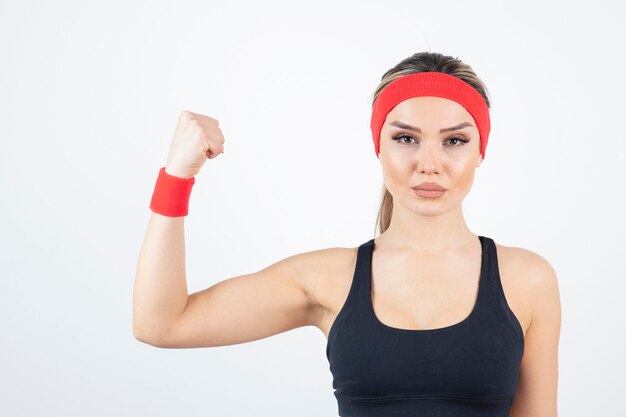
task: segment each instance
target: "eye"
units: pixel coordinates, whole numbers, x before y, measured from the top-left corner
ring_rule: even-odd
[[[403,144],[410,144],[410,142],[408,143],[403,140],[406,138],[410,139],[414,139],[414,138],[408,135],[402,134],[397,136],[392,137],[392,140],[399,142],[400,142]]]
[[[457,147],[459,146],[463,146],[464,144],[469,142],[469,139],[467,139],[461,136],[456,136],[454,137],[448,138],[447,141],[459,141],[454,143],[458,143],[456,144],[451,145]]]

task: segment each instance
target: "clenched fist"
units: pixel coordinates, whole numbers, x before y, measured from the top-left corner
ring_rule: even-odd
[[[212,159],[223,153],[225,140],[218,125],[218,120],[207,116],[187,111],[182,111],[179,116],[177,126],[170,147],[165,168],[166,174],[182,178],[189,178],[196,175],[207,159]]]

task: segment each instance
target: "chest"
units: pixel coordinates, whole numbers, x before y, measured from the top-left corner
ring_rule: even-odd
[[[412,330],[435,329],[451,326],[461,322],[467,318],[475,307],[478,295],[481,266],[480,256],[458,257],[453,254],[444,258],[412,259],[397,258],[377,261],[376,256],[371,261],[371,286],[370,299],[372,312],[380,323],[390,328]],[[524,272],[515,261],[515,248],[497,245],[498,265],[500,280],[507,304],[519,322],[525,336],[530,323],[530,301],[524,287]],[[356,261],[355,252],[344,268],[335,272],[318,290],[319,318],[317,326],[327,338],[337,316],[346,301],[354,276]]]

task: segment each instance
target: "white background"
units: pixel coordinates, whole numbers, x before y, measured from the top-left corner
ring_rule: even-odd
[[[305,327],[250,343],[207,349],[160,349],[134,340],[131,329],[132,292],[136,263],[150,213],[148,206],[159,168],[164,166],[179,112],[186,109],[219,119],[226,141],[224,155],[208,161],[197,176],[185,225],[188,291],[196,292],[229,277],[258,270],[294,253],[334,246],[354,247],[373,237],[382,179],[368,128],[372,94],[384,72],[412,53],[430,50],[458,57],[472,66],[487,85],[492,101],[492,128],[485,160],[463,205],[469,229],[505,245],[523,247],[543,255],[557,271],[562,301],[558,409],[561,416],[614,416],[623,412],[625,361],[625,189],[626,172],[624,3],[618,2],[379,1],[311,2],[112,1],[0,2],[0,414],[4,416],[335,416],[337,408],[325,353],[325,337],[316,327]]]

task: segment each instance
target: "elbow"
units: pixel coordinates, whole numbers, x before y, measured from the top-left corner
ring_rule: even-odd
[[[155,347],[164,348],[170,348],[171,346],[167,341],[168,339],[165,331],[156,331],[146,327],[136,322],[133,322],[132,330],[133,336],[135,339],[141,342]]]
[[[147,344],[154,345],[154,336],[149,333],[144,327],[137,323],[138,322],[133,321],[132,330],[133,337],[137,340],[143,343]]]
[[[133,325],[133,330],[132,332],[135,339],[143,343],[153,345],[153,341],[152,338],[148,337],[146,333],[139,330],[134,326]]]

